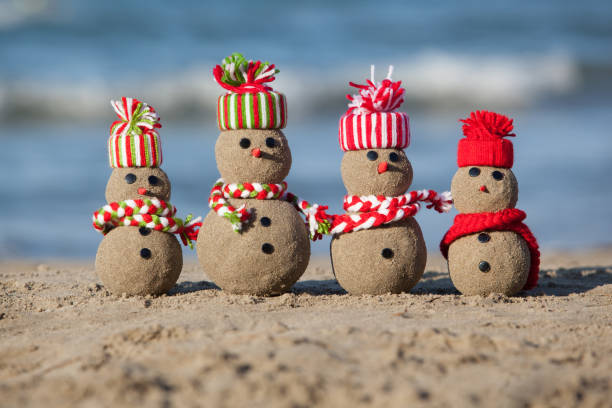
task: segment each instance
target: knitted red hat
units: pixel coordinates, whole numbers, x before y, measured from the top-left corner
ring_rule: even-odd
[[[457,163],[459,167],[472,166],[489,166],[496,167],[511,168],[513,164],[513,147],[512,142],[503,138],[509,136],[515,136],[515,134],[510,133],[513,129],[513,120],[501,114],[484,110],[472,112],[469,118],[459,120],[465,124],[462,127],[465,138],[460,140],[458,146]]]
[[[409,117],[406,113],[396,111],[404,100],[405,89],[401,87],[401,81],[391,82],[391,75],[394,67],[390,66],[388,76],[380,83],[376,83],[374,79],[374,68],[372,65],[372,80],[366,80],[367,85],[361,85],[349,82],[350,85],[359,89],[359,93],[353,96],[347,95],[350,102],[348,111],[341,117],[339,125],[339,142],[343,151],[377,148],[395,148],[402,149],[407,147],[410,143]]]

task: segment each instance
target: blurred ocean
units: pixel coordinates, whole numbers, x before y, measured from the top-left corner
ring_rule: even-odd
[[[0,257],[57,257],[93,259],[101,236],[90,227],[90,214],[104,204],[104,190],[109,172],[106,148],[109,124],[116,119],[108,101],[124,95],[138,97],[155,107],[162,117],[163,166],[173,182],[172,202],[182,214],[206,215],[208,191],[218,176],[213,151],[218,130],[215,121],[215,101],[221,90],[212,79],[211,68],[230,52],[238,51],[250,58],[272,61],[281,70],[273,86],[288,96],[289,120],[286,130],[295,162],[288,180],[291,191],[310,201],[327,204],[339,213],[344,189],[340,176],[341,153],[337,141],[337,120],[346,109],[347,81],[361,82],[369,76],[369,64],[377,64],[378,78],[385,76],[388,64],[395,65],[394,79],[402,80],[408,94],[403,109],[411,116],[412,144],[406,151],[415,169],[413,188],[448,189],[456,167],[456,145],[461,133],[457,120],[475,109],[497,110],[515,118],[515,171],[521,188],[518,207],[528,212],[527,222],[544,248],[581,248],[611,244],[612,160],[612,1],[518,1],[493,4],[489,2],[319,1],[293,3],[284,1],[218,3],[192,0],[180,2],[148,1],[112,2],[68,0],[0,0],[0,210]],[[429,249],[433,251],[455,214],[442,215],[425,210],[418,215]],[[326,253],[328,241],[313,244],[314,252]]]

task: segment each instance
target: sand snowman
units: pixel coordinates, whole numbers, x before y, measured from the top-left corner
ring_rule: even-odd
[[[301,276],[308,265],[310,254],[309,232],[313,239],[326,232],[329,222],[325,221],[324,207],[308,204],[287,191],[286,179],[292,163],[291,152],[286,138],[281,130],[286,124],[286,100],[284,95],[274,91],[266,84],[275,79],[274,75],[278,72],[273,65],[259,61],[247,61],[242,55],[234,53],[214,69],[215,80],[228,92],[218,98],[218,123],[221,131],[215,146],[216,161],[221,177],[212,189],[209,201],[210,212],[205,218],[197,243],[198,258],[206,274],[222,289],[235,294],[274,295],[288,291]],[[300,213],[306,216],[308,227],[300,217]]]
[[[334,236],[330,247],[333,270],[340,285],[351,294],[371,294],[398,293],[410,290],[420,279],[425,269],[427,253],[425,242],[419,225],[413,217],[419,210],[422,202],[442,213],[448,211],[452,207],[449,193],[439,194],[432,190],[413,191],[406,193],[413,181],[413,169],[403,149],[410,145],[409,117],[405,113],[397,111],[404,99],[404,91],[400,82],[391,81],[392,66],[386,79],[379,83],[374,81],[374,70],[372,66],[372,79],[365,85],[349,84],[359,89],[359,94],[347,97],[351,100],[348,111],[341,117],[339,125],[339,142],[344,154],[341,166],[342,179],[348,192],[343,201],[346,214],[333,216],[331,232]]]
[[[120,119],[112,124],[108,145],[110,165],[113,169],[108,182],[105,195],[108,204],[93,214],[93,226],[105,236],[98,248],[95,265],[96,272],[106,287],[116,294],[141,295],[156,295],[165,293],[173,287],[181,272],[183,260],[180,244],[173,234],[180,235],[184,243],[191,246],[191,239],[197,237],[198,220],[187,219],[186,223],[175,216],[177,209],[170,204],[171,186],[166,173],[158,167],[162,162],[161,143],[157,129],[161,128],[158,115],[152,107],[136,99],[123,97],[120,101],[110,102]]]
[[[470,118],[462,120],[464,138],[459,141],[457,162],[459,168],[453,178],[451,188],[454,204],[460,214],[455,217],[454,223],[441,242],[442,253],[448,260],[450,276],[456,288],[465,295],[498,293],[512,296],[521,290],[531,289],[537,285],[539,266],[539,253],[537,241],[523,221],[527,214],[515,208],[518,197],[518,183],[511,169],[513,162],[513,144],[504,137],[513,136],[513,121],[503,115],[486,111],[471,112]]]

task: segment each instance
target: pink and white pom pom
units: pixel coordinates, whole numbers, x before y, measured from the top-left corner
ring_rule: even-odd
[[[401,87],[401,81],[393,82],[391,78],[393,71],[393,66],[389,66],[389,70],[387,76],[382,82],[378,83],[375,80],[375,66],[371,65],[371,79],[366,81],[368,85],[362,85],[351,82],[348,83],[354,87],[359,89],[359,94],[346,96],[350,100],[348,113],[359,114],[363,114],[379,112],[395,112],[403,102],[405,89]]]

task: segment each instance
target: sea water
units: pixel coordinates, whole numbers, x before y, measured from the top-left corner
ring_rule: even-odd
[[[515,119],[515,172],[521,189],[517,206],[528,213],[527,223],[545,249],[581,248],[611,244],[612,158],[612,3],[606,1],[560,2],[509,2],[505,5],[475,2],[426,2],[416,5],[400,1],[363,3],[350,1],[314,2],[233,2],[231,7],[214,7],[205,2],[123,2],[26,0],[0,3],[0,247],[0,257],[68,257],[92,259],[102,236],[91,227],[91,213],[105,204],[104,191],[110,170],[107,161],[108,129],[115,116],[108,101],[124,95],[138,97],[154,106],[162,116],[163,167],[172,181],[172,201],[181,214],[206,215],[209,189],[218,176],[213,152],[216,137],[215,102],[222,89],[212,81],[211,68],[232,51],[276,63],[281,70],[272,86],[288,96],[289,120],[285,131],[293,153],[293,167],[287,179],[290,191],[307,200],[330,206],[330,212],[341,212],[344,189],[340,175],[341,152],[337,141],[338,119],[345,112],[349,81],[362,82],[369,77],[370,64],[376,64],[377,80],[385,77],[388,63],[395,66],[394,79],[403,81],[407,97],[402,109],[410,115],[412,144],[405,150],[415,169],[413,189],[447,190],[456,168],[456,147],[461,134],[458,119],[479,108],[500,111]],[[425,208],[417,216],[429,249],[434,251],[456,212],[441,215]],[[328,240],[312,244],[314,253],[327,252]]]

